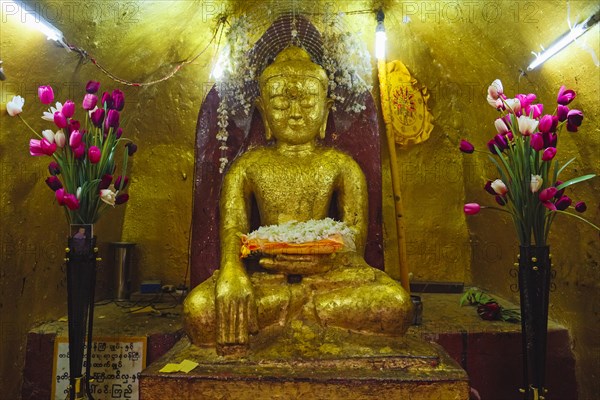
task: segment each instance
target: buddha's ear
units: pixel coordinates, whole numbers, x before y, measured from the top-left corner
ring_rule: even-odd
[[[261,97],[257,97],[254,101],[254,105],[256,106],[259,111],[261,115],[265,131],[265,137],[267,141],[271,140],[272,137],[271,130],[264,111],[264,105],[263,101]]]
[[[319,137],[321,140],[325,139],[327,124],[329,113],[334,102],[335,101],[327,97],[325,108],[324,116],[324,120],[319,133]]]

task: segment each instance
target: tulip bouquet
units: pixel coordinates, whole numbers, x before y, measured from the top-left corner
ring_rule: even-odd
[[[104,212],[112,206],[125,203],[130,196],[125,192],[129,181],[126,175],[128,158],[136,151],[137,146],[122,136],[123,130],[119,125],[120,113],[124,106],[124,93],[117,89],[110,93],[104,92],[98,105],[99,82],[90,81],[86,86],[86,93],[81,104],[85,114],[85,126],[74,118],[76,106],[73,101],[68,100],[63,104],[57,102],[43,113],[42,119],[53,123],[58,130],[46,129],[39,133],[28,124],[20,115],[23,109],[24,99],[17,95],[7,105],[7,111],[10,116],[18,116],[38,138],[29,140],[29,148],[31,156],[48,156],[53,159],[48,166],[49,176],[45,183],[54,191],[57,203],[64,207],[69,224],[94,224]],[[41,86],[38,90],[39,100],[48,106],[54,102],[53,89],[49,86]],[[123,151],[123,156],[120,175],[115,177],[116,170],[115,159],[117,151]]]
[[[568,106],[576,96],[575,92],[562,86],[559,91],[557,99],[557,108],[553,114],[544,114],[544,104],[535,103],[536,94],[519,94],[512,98],[507,98],[500,80],[495,80],[488,88],[487,102],[503,114],[494,121],[497,133],[487,144],[490,153],[489,157],[496,167],[501,178],[485,183],[485,190],[493,196],[500,207],[485,207],[510,213],[517,231],[519,241],[522,246],[545,246],[551,225],[556,215],[560,213],[577,218],[600,230],[597,226],[578,215],[568,211],[572,208],[579,213],[586,211],[586,203],[578,202],[573,206],[573,200],[565,194],[565,190],[571,185],[593,178],[595,174],[590,174],[563,181],[559,180],[561,174],[574,158],[563,164],[555,159],[560,132],[565,125],[568,132],[577,132],[583,120],[583,113]],[[464,212],[469,215],[477,214],[482,207],[476,203],[469,203],[464,205]],[[460,150],[465,153],[472,153],[476,150],[470,142],[462,140],[460,144]]]

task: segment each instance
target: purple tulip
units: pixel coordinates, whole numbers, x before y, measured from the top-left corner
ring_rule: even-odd
[[[572,203],[572,200],[567,196],[562,196],[560,199],[555,202],[556,209],[562,211],[566,210]]]
[[[530,144],[533,149],[537,151],[541,151],[544,147],[544,140],[542,134],[538,133],[535,134],[530,137]]]
[[[53,161],[49,163],[48,168],[49,173],[54,176],[57,175],[59,175],[61,171],[60,172],[60,167],[58,163],[54,161]]]
[[[539,132],[540,131],[544,133],[550,132],[553,124],[553,119],[552,115],[545,114],[541,119],[538,125]]]
[[[88,111],[94,109],[94,107],[96,107],[98,99],[96,95],[88,93],[84,97],[82,104],[83,109],[88,110]]]
[[[119,113],[118,111],[114,109],[109,109],[111,110],[108,110],[107,116],[105,120],[105,130],[107,131],[111,128],[115,129],[119,127]]]
[[[69,100],[67,100],[64,104],[61,110],[61,112],[66,118],[70,118],[74,115],[75,109],[75,105],[73,101]]]
[[[86,85],[86,92],[89,94],[94,94],[98,92],[100,86],[100,82],[94,81],[89,81]]]
[[[94,126],[100,128],[104,119],[105,112],[103,108],[99,108],[92,112],[90,117]]]
[[[468,203],[464,205],[464,213],[468,215],[473,215],[477,214],[480,210],[481,208],[479,204],[477,203]]]
[[[112,181],[112,175],[106,174],[104,174],[98,186],[98,190],[100,190],[107,189],[110,185]]]
[[[556,147],[557,143],[558,135],[554,133],[548,132],[546,133],[542,133],[541,135],[543,139],[544,147]]]
[[[557,191],[556,187],[550,187],[543,190],[539,193],[538,197],[541,202],[546,202],[553,198],[557,192]]]
[[[581,201],[577,203],[576,202],[575,209],[576,211],[582,213],[586,211],[587,209],[586,203],[582,201]]]
[[[583,119],[583,112],[579,110],[570,110],[567,115],[567,130],[570,132],[577,132],[578,128],[582,123]]]
[[[496,202],[501,206],[505,206],[507,203],[508,202],[505,196],[497,195],[495,197]]]
[[[128,155],[131,156],[137,151],[137,145],[134,143],[127,143],[126,146],[128,149]]]
[[[560,199],[563,195],[565,191],[565,188],[558,190],[558,187],[563,184],[563,183],[564,182],[559,180],[555,182],[553,186],[557,188],[557,191],[555,195],[554,196],[555,199]]]
[[[492,189],[492,185],[491,187],[492,181],[490,180],[488,180],[485,185],[484,188],[488,193],[495,196],[497,194],[493,188]]]
[[[91,146],[88,150],[88,156],[90,163],[95,164],[96,164],[100,161],[101,157],[101,153],[100,149],[96,146]]]
[[[494,139],[491,139],[491,140],[487,142],[487,146],[491,153],[494,154],[499,154],[503,151],[500,148],[500,152],[497,151],[495,146],[497,146],[497,144]]]
[[[45,181],[48,186],[51,190],[56,191],[61,188],[64,187],[59,179],[59,178],[53,175],[53,176],[48,177]]]
[[[113,104],[113,108],[121,112],[124,107],[124,94],[121,90],[117,89],[114,89],[112,93]]]
[[[544,161],[548,161],[552,160],[555,156],[557,152],[557,149],[553,147],[549,147],[545,149],[542,155],[542,160]]]
[[[115,135],[118,140],[122,135],[123,131],[121,127],[120,127],[116,130]]]
[[[73,148],[73,151],[75,158],[80,159],[85,155],[85,145],[82,141],[77,147]]]
[[[128,182],[128,177],[125,176],[123,180],[122,176],[118,176],[115,181],[115,188],[118,190],[122,190],[127,186]],[[121,184],[123,185],[121,188]]]
[[[474,147],[471,143],[466,140],[462,139],[459,146],[460,151],[464,153],[470,154],[474,152]]]
[[[56,143],[51,143],[45,138],[40,140],[36,139],[30,139],[29,147],[31,156],[41,156],[46,155],[51,156],[55,152],[57,147]]]
[[[54,100],[54,95],[53,90],[51,86],[40,86],[38,89],[38,96],[40,100],[43,104],[51,104]]]
[[[122,194],[120,194],[116,196],[115,200],[115,204],[117,205],[122,204],[127,202],[129,198],[129,195],[126,193]]]
[[[113,108],[113,100],[111,94],[107,92],[104,92],[102,96],[101,103],[101,108],[107,107],[105,108],[109,109]]]
[[[552,118],[552,125],[550,129],[551,132],[556,132],[557,126],[558,128],[559,119],[557,115],[553,115]]]
[[[501,151],[503,151],[508,148],[508,144],[506,139],[503,134],[498,134],[494,136],[494,141],[500,150]]]
[[[559,105],[557,107],[557,113],[558,121],[561,122],[565,121],[567,118],[567,114],[568,116],[569,109],[567,106]]]
[[[576,93],[572,90],[567,88],[563,85],[559,90],[557,98],[557,103],[561,105],[565,106],[572,102],[572,100],[576,97]]]
[[[54,122],[58,128],[62,129],[67,127],[67,119],[64,114],[61,113],[63,112],[57,111],[54,114]]]
[[[80,122],[76,120],[72,119],[69,121],[68,128],[68,132],[72,132],[78,130],[80,130]]]

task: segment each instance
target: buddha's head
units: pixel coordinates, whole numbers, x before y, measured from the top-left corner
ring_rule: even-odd
[[[304,50],[298,47],[291,46],[281,51],[272,63],[263,72],[259,78],[260,96],[256,99],[256,104],[262,115],[267,139],[273,137],[277,140],[289,144],[302,144],[307,143],[315,139],[317,135],[324,139],[328,114],[333,101],[327,97],[328,78],[324,69],[311,61],[309,54]]]

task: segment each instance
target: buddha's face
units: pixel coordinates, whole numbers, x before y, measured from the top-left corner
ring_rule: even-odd
[[[320,133],[324,131],[330,103],[319,80],[313,77],[297,74],[291,74],[272,77],[263,86],[260,100],[264,121],[268,125],[267,129],[276,140],[288,144],[303,144],[312,141]]]

